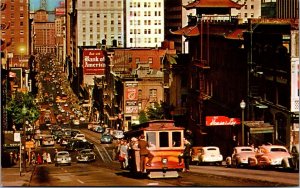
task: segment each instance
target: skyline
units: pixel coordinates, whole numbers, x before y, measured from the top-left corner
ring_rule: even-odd
[[[47,3],[47,9],[48,11],[52,11],[57,7],[59,6],[59,2],[63,1],[65,0],[48,0]],[[30,10],[33,11],[40,9],[40,1],[42,0],[30,0]]]

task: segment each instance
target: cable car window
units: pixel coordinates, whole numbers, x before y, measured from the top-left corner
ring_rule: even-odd
[[[160,147],[169,147],[169,139],[168,132],[159,132],[159,141]]]
[[[173,147],[180,147],[181,145],[182,138],[181,137],[181,132],[172,132],[172,139]]]
[[[156,146],[156,132],[147,132],[146,135],[146,139],[151,146],[152,144]]]

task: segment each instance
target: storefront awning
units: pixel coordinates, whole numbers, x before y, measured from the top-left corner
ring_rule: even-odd
[[[261,134],[270,133],[274,133],[274,126],[269,123],[266,123],[262,121],[245,121],[245,126],[249,127],[250,133],[251,134]]]

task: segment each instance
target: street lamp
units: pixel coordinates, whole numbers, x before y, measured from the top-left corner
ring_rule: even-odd
[[[240,103],[240,107],[242,110],[242,146],[244,146],[244,110],[246,106],[246,104],[243,99]]]
[[[21,112],[23,116],[23,138],[25,139],[25,143],[23,145],[24,148],[23,153],[24,153],[23,158],[23,164],[25,172],[26,170],[26,146],[25,148],[26,138],[25,118],[26,120],[25,116],[26,116],[28,111],[24,103],[22,110],[22,112]],[[21,165],[21,149],[20,151],[20,167]]]

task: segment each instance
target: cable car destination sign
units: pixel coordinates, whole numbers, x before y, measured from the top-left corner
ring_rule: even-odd
[[[206,126],[213,126],[230,125],[236,125],[241,124],[239,118],[230,118],[226,116],[206,116]]]

